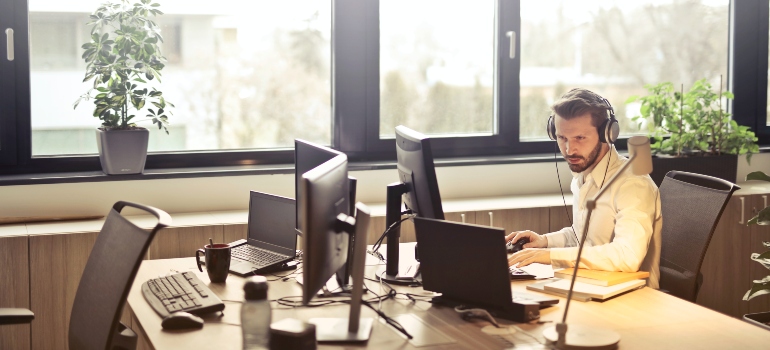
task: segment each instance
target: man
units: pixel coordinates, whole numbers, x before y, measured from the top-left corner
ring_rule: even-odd
[[[525,266],[534,263],[552,264],[554,268],[574,267],[578,250],[578,236],[582,234],[587,212],[585,205],[616,173],[628,159],[619,155],[610,142],[601,142],[599,129],[606,124],[611,107],[605,99],[587,89],[572,89],[552,105],[553,124],[548,124],[563,156],[567,161],[573,176],[571,187],[573,195],[573,226],[542,235],[531,231],[517,231],[507,236],[506,240],[515,242],[526,237],[530,242],[524,245],[524,249],[509,257],[509,265]],[[592,214],[587,237],[581,257],[580,267],[598,270],[632,272],[641,270],[650,272],[648,286],[658,289],[659,273],[661,217],[659,196],[657,187],[648,175],[637,176],[627,169],[598,200]]]

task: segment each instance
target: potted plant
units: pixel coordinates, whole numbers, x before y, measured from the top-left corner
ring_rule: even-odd
[[[746,293],[743,298],[745,302],[755,297],[767,294],[770,294],[770,274],[762,279],[753,281],[752,286]],[[749,322],[770,330],[770,311],[765,312],[755,313],[744,315],[744,319]],[[752,218],[747,223],[747,225],[770,225],[770,205],[760,211]],[[763,253],[751,253],[750,259],[759,263],[766,268],[770,270],[770,250]],[[750,173],[746,176],[746,180],[758,180],[770,182],[770,176],[760,171]],[[762,242],[766,248],[770,248],[770,242]]]
[[[150,19],[163,13],[158,9],[159,4],[149,0],[142,0],[132,4],[126,0],[115,3],[103,3],[90,17],[91,41],[81,46],[84,50],[82,57],[87,64],[84,82],[93,80],[93,86],[74,103],[75,109],[81,101],[93,99],[95,107],[92,115],[102,121],[96,131],[101,165],[105,174],[135,174],[143,171],[146,158],[149,133],[147,129],[136,125],[137,115],[146,113],[146,117],[168,134],[168,107],[173,107],[172,103],[166,101],[161,91],[152,86],[155,81],[160,82],[160,73],[164,66],[165,59],[162,55],[159,46],[162,39],[158,25]]]
[[[739,125],[731,118],[731,114],[723,110],[722,99],[733,99],[733,94],[728,91],[713,92],[711,85],[703,79],[695,82],[689,91],[674,92],[673,83],[667,82],[655,85],[645,85],[650,94],[642,97],[632,96],[625,103],[641,101],[641,115],[631,119],[638,123],[640,130],[646,123],[650,138],[655,141],[650,145],[654,154],[652,179],[659,185],[667,172],[671,170],[681,170],[718,177],[736,183],[737,163],[738,155],[746,154],[749,162],[752,154],[758,152],[757,137],[748,127]]]

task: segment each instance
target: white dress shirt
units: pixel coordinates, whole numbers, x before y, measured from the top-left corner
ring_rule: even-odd
[[[610,271],[633,272],[642,270],[650,272],[647,286],[658,289],[662,222],[658,188],[648,175],[639,176],[632,174],[630,166],[596,202],[596,207],[592,213],[587,237],[581,257],[580,268]],[[578,240],[582,232],[587,213],[586,201],[596,195],[603,182],[608,182],[628,159],[619,155],[612,146],[604,157],[590,169],[580,173],[573,173],[571,188],[573,195],[573,224],[576,235],[571,227],[566,227],[556,232],[546,234],[553,268],[574,267],[578,249]]]

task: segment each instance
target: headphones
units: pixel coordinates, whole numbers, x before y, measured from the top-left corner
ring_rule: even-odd
[[[614,110],[609,101],[597,94],[595,94],[599,99],[607,105],[608,118],[601,125],[597,127],[600,142],[607,143],[611,145],[615,143],[619,135],[619,124],[615,117]],[[555,123],[555,115],[550,115],[548,121],[546,130],[548,135],[551,140],[557,141]]]

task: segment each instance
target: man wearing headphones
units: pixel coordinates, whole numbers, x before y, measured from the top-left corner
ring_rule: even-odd
[[[573,225],[560,230],[542,235],[531,231],[516,231],[507,236],[506,240],[516,242],[524,237],[530,239],[523,249],[509,257],[509,266],[524,266],[534,263],[552,264],[554,268],[574,267],[579,245],[577,233],[582,232],[587,213],[585,205],[587,199],[592,198],[628,159],[619,155],[613,145],[618,136],[619,128],[609,101],[586,89],[577,88],[566,93],[552,106],[553,114],[548,120],[547,131],[551,139],[555,140],[573,175],[571,186],[573,197]],[[596,203],[581,258],[580,267],[598,270],[632,272],[641,270],[650,272],[648,286],[658,289],[661,230],[660,200],[657,187],[648,175],[638,176],[626,170]]]

